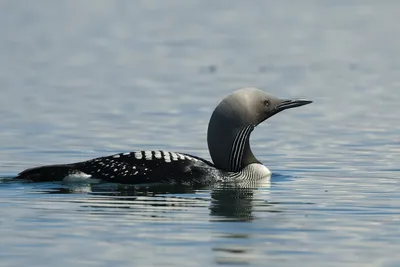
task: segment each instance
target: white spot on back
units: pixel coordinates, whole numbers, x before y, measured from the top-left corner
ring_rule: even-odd
[[[185,159],[184,155],[183,155],[179,153],[177,153],[178,156],[180,160],[184,160]]]
[[[132,175],[136,175],[140,172],[137,171]]]
[[[162,151],[162,152],[164,155],[164,161],[168,163],[169,162],[171,162],[171,158],[169,152],[165,151]]]
[[[134,154],[136,159],[142,159],[142,153],[140,152],[135,152]]]
[[[154,151],[154,157],[158,159],[161,159],[162,157],[161,152],[159,151]]]
[[[173,161],[177,161],[178,159],[178,155],[175,153],[172,152],[170,153]]]
[[[113,158],[119,158],[121,156],[118,154],[116,155],[114,155]]]
[[[125,156],[127,156],[131,154],[131,152],[127,152],[122,154]]]
[[[145,156],[146,160],[151,160],[152,158],[152,151],[145,151],[144,154],[145,152]]]

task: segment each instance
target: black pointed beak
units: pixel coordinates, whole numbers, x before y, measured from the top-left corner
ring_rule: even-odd
[[[277,111],[279,112],[284,110],[287,109],[303,106],[309,104],[313,102],[313,101],[302,99],[298,99],[294,100],[283,100],[276,108]]]

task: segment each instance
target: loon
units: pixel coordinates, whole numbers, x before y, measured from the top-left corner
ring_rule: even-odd
[[[48,165],[27,169],[18,174],[17,178],[35,182],[91,180],[128,184],[175,184],[198,185],[210,185],[217,182],[226,181],[255,181],[271,176],[270,170],[266,167],[254,156],[250,147],[250,135],[257,125],[274,115],[284,110],[309,104],[313,101],[301,99],[290,100],[278,98],[254,87],[246,87],[233,92],[220,102],[213,112],[208,125],[207,139],[208,147],[212,162],[189,154],[157,150],[153,151],[139,151],[117,154],[69,164]]]

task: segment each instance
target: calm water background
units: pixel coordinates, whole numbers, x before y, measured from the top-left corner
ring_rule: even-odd
[[[205,1],[99,1],[7,1],[0,1],[0,176],[9,178],[26,168],[43,164],[73,162],[113,153],[144,149],[163,149],[190,153],[207,158],[206,131],[209,117],[216,104],[232,90],[250,85],[283,97],[306,97],[316,101],[311,105],[282,113],[257,128],[251,138],[254,152],[274,173],[270,185],[254,189],[179,191],[168,193],[141,192],[115,186],[56,184],[48,183],[26,184],[2,178],[0,184],[0,266],[215,266],[221,264],[240,266],[400,266],[400,228],[400,123],[400,54],[399,1]]]

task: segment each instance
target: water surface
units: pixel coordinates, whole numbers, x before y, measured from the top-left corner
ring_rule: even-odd
[[[215,266],[220,265],[255,266],[398,266],[400,205],[399,180],[400,169],[399,78],[400,65],[398,15],[400,4],[396,1],[251,1],[167,1],[38,1],[32,2],[2,1],[0,5],[0,176],[0,254],[0,266]],[[256,188],[192,189],[139,189],[125,186],[48,183],[26,183],[8,180],[25,168],[44,164],[74,162],[114,153],[146,149],[162,149],[189,153],[209,159],[206,142],[207,123],[213,109],[223,97],[233,90],[250,84],[282,97],[304,97],[314,100],[314,104],[279,114],[257,128],[252,135],[253,152],[274,172],[270,183]]]

